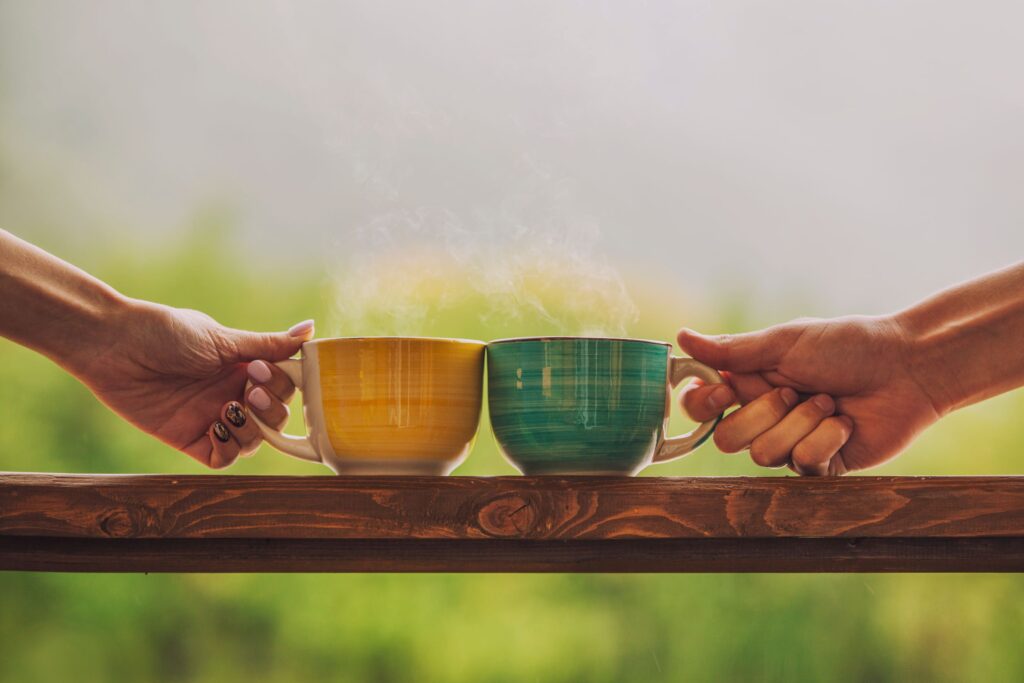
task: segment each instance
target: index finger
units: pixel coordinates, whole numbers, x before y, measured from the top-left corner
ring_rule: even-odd
[[[294,393],[295,386],[289,377],[278,367],[272,363],[261,360],[249,362],[247,370],[249,379],[256,385],[263,386],[283,402],[288,402]]]
[[[694,421],[705,422],[715,418],[736,401],[735,393],[728,384],[714,384],[708,385],[698,380],[686,386],[680,396],[681,405],[686,414]]]
[[[759,373],[729,373],[729,381],[738,397],[741,404],[745,405],[750,403],[761,396],[772,391],[775,387],[767,381]]]

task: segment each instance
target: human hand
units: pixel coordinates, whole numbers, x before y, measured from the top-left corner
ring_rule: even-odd
[[[257,385],[244,397],[250,408],[266,423],[279,428],[287,421],[288,410],[284,403],[291,397],[295,386],[276,366],[255,359],[280,360],[293,356],[313,333],[313,321],[298,324],[286,333],[257,333],[227,328],[200,312],[133,300],[114,322],[117,332],[108,348],[95,355],[77,375],[105,404],[134,425],[210,467],[222,468],[255,451],[262,439],[259,430],[246,416],[240,404],[247,376]]]
[[[855,316],[828,320],[803,319],[748,334],[705,336],[684,328],[677,337],[680,347],[696,359],[722,371],[729,387],[705,386],[697,382],[686,387],[681,398],[685,410],[696,421],[711,419],[735,401],[744,406],[725,417],[715,430],[714,441],[721,451],[732,453],[749,448],[753,462],[766,467],[790,466],[797,473],[811,475],[837,475],[878,465],[899,454],[920,432],[937,420],[941,412],[912,368],[909,337],[896,318]]]

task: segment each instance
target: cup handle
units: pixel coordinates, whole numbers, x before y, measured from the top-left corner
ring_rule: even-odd
[[[247,407],[246,412],[260,430],[264,439],[271,445],[282,453],[304,460],[315,462],[323,462],[313,445],[308,436],[295,436],[286,434],[270,427],[263,422]],[[299,391],[303,391],[303,383],[302,360],[295,358],[273,363],[279,368],[291,379]],[[252,381],[247,381],[244,393],[246,397],[252,385]]]
[[[689,453],[701,445],[712,433],[714,429],[722,418],[721,414],[715,418],[699,425],[689,433],[679,436],[665,438],[655,455],[652,462],[659,463],[673,460]],[[685,378],[696,377],[709,384],[716,384],[725,382],[720,374],[712,368],[689,357],[671,356],[669,370],[669,381],[672,388],[676,388]]]

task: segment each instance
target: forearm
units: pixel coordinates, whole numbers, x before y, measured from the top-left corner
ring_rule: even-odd
[[[942,414],[1024,385],[1024,262],[943,291],[894,316],[908,336],[911,366],[920,384],[932,398],[937,412]]]
[[[128,300],[111,287],[81,270],[0,229],[0,335],[46,355],[62,366],[76,374],[83,370],[100,349],[107,348],[113,341],[119,316],[127,308]]]

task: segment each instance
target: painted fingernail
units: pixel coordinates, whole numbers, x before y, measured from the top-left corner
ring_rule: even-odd
[[[719,385],[711,392],[707,399],[708,406],[714,410],[721,410],[728,406],[732,401],[732,390],[727,386],[723,385]]]
[[[233,425],[236,427],[241,427],[245,425],[246,419],[244,412],[239,404],[232,402],[228,406],[225,412],[226,419]]]
[[[828,394],[818,394],[812,398],[813,403],[824,413],[831,414],[835,407],[833,399]]]
[[[270,381],[272,375],[269,365],[264,361],[258,360],[249,363],[247,370],[250,377],[253,381],[263,383]]]
[[[263,387],[256,387],[251,390],[248,395],[249,402],[256,408],[260,410],[266,410],[270,408],[271,402],[269,395]]]
[[[788,407],[793,407],[797,403],[799,398],[797,392],[791,388],[785,387],[780,392],[781,398]]]
[[[298,338],[307,336],[313,329],[315,320],[309,319],[296,324],[289,329],[288,332],[289,336]]]
[[[230,438],[230,434],[226,426],[218,420],[213,425],[213,431],[215,436],[220,442],[224,443],[228,442]]]

